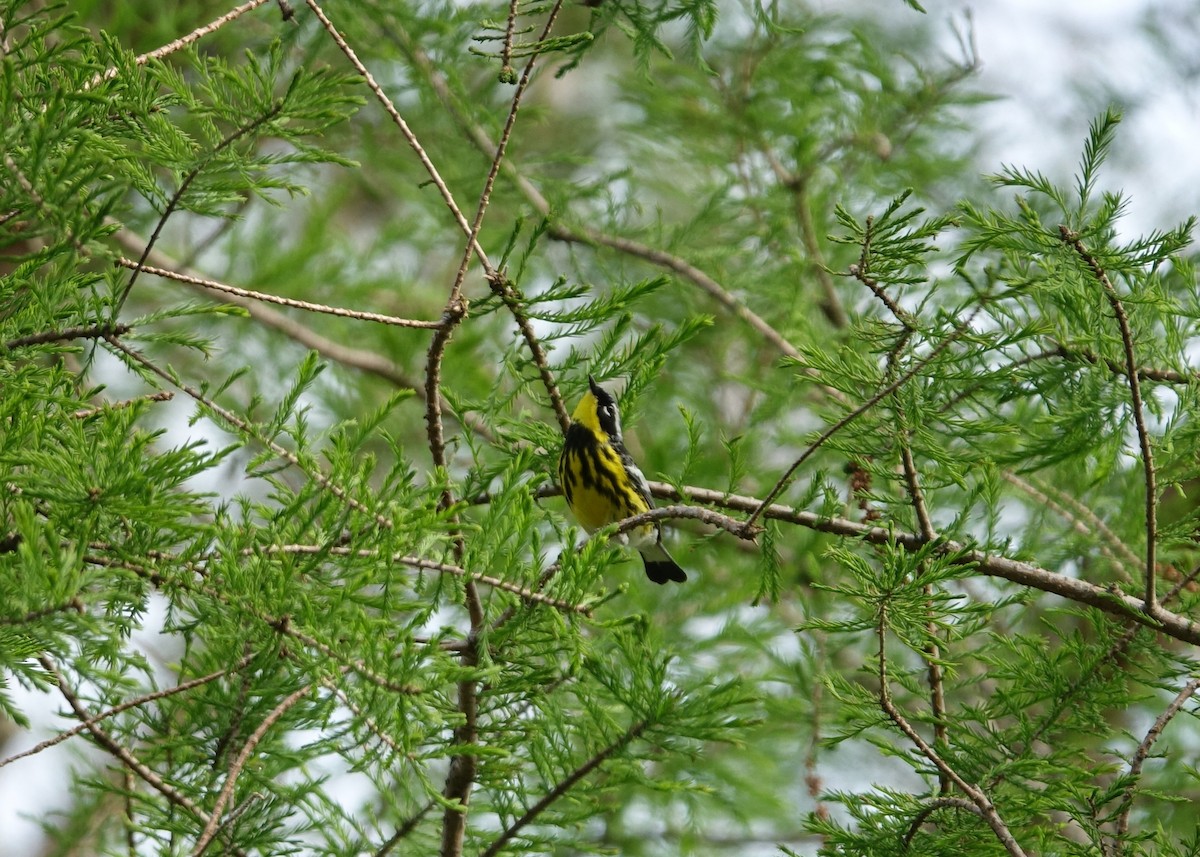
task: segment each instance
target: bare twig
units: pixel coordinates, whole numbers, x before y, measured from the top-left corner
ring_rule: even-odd
[[[968,545],[943,538],[936,545],[937,554],[955,565],[969,566],[981,573],[1052,594],[1122,617],[1183,642],[1200,645],[1200,624],[1185,616],[1159,608],[1153,617],[1149,615],[1142,600],[1123,593],[1115,587],[1106,587],[1052,572],[1031,564],[974,549]],[[872,545],[897,544],[915,550],[930,544],[918,533],[910,533],[841,518],[830,517],[778,504],[765,505],[761,499],[688,486],[683,496],[673,486],[658,482],[650,483],[652,495],[671,500],[681,499],[713,504],[730,510],[751,512],[762,508],[761,518],[794,524],[818,531],[858,539]],[[661,509],[647,514],[647,519],[660,517]]]
[[[964,799],[942,796],[925,805],[914,818],[903,840],[903,850],[907,850],[916,834],[929,816],[939,809],[944,808],[953,808],[971,812],[978,816],[983,817],[982,811],[973,802]]]
[[[156,276],[232,295],[308,311],[388,325],[422,329],[438,329],[441,325],[441,321],[434,321],[402,318],[374,312],[355,310],[283,297],[242,288],[189,274],[136,262],[121,256],[114,261],[117,265]]]
[[[473,236],[471,227],[459,208],[449,188],[416,136],[393,103],[376,80],[315,0],[305,0],[323,27],[357,72],[362,77],[418,158],[464,235],[471,236],[470,242],[472,249],[486,268],[490,267],[486,254]]]
[[[923,588],[926,599],[928,641],[923,649],[930,694],[931,713],[934,726],[934,746],[944,749],[948,743],[948,733],[944,684],[937,624],[932,616],[934,587],[926,582]],[[870,289],[901,326],[902,330],[896,343],[887,356],[887,378],[892,379],[897,373],[899,356],[917,329],[915,319],[895,302],[869,273],[871,262],[871,243],[874,226],[874,217],[868,217],[859,263],[851,267],[850,273]],[[919,532],[924,539],[931,542],[937,539],[912,451],[908,416],[898,388],[891,394],[898,422],[897,437],[907,491],[917,519]],[[951,783],[945,773],[939,772],[939,789],[942,796],[950,793]],[[919,572],[924,573],[926,565],[922,562]]]
[[[651,522],[672,519],[686,519],[697,520],[724,530],[741,539],[753,540],[762,530],[754,525],[747,526],[744,521],[718,513],[710,509],[694,506],[672,505],[673,506],[658,507],[623,519],[617,522],[614,534],[625,533]],[[606,528],[598,531],[594,538],[610,531]]]
[[[1150,438],[1146,425],[1137,364],[1131,327],[1121,299],[1107,273],[1081,241],[1079,234],[1069,230],[1065,225],[1059,227],[1060,239],[1074,250],[1100,284],[1117,320],[1125,353],[1125,369],[1131,392],[1132,412],[1142,454],[1145,480],[1146,553],[1145,568],[1145,608],[1153,615],[1158,607],[1156,591],[1157,501],[1156,472]]]
[[[821,305],[828,320],[836,329],[843,330],[849,327],[849,319],[838,295],[836,285],[826,265],[821,249],[810,203],[807,178],[795,177],[795,181],[785,184],[792,191],[794,213],[800,228],[800,236],[809,259],[809,264],[825,296]],[[772,160],[777,162],[774,153],[764,147]]]
[[[123,409],[142,402],[163,402],[173,400],[174,394],[169,391],[159,391],[154,393],[114,402],[108,402],[99,406],[75,411],[71,416],[76,419],[87,419],[104,412]]]
[[[868,216],[865,221],[864,237],[859,262],[850,266],[849,273],[867,287],[880,300],[896,319],[910,332],[915,331],[916,327],[910,315],[897,304],[886,292],[876,279],[870,275],[871,265],[871,244],[874,231],[874,216]]]
[[[517,325],[529,348],[542,380],[563,433],[565,434],[570,424],[570,419],[548,363],[548,359],[524,310],[522,297],[515,287],[501,272],[487,279],[494,293],[499,296],[516,320]]]
[[[681,257],[621,236],[613,235],[588,227],[573,227],[554,221],[547,231],[551,237],[569,243],[583,243],[607,247],[651,263],[656,266],[677,274],[699,288],[736,317],[746,323],[784,355],[796,360],[802,359],[802,353],[777,330],[726,289],[715,279]],[[530,200],[545,216],[551,216],[550,204],[539,195]],[[543,211],[538,199],[546,206]]]
[[[1104,365],[1113,373],[1128,377],[1128,366],[1110,358],[1102,358],[1097,354],[1087,349],[1073,349],[1056,342],[1055,347],[1042,353],[1039,357],[1060,357],[1066,360],[1086,362],[1095,365]],[[1141,380],[1177,384],[1191,384],[1200,383],[1200,372],[1181,373],[1177,371],[1153,367],[1137,366],[1136,376]]]
[[[386,841],[380,847],[375,853],[374,857],[385,857],[405,838],[413,832],[421,821],[436,805],[436,800],[430,799],[423,807],[398,826],[394,834]]]
[[[937,624],[932,615],[934,592],[933,584],[925,583],[923,589],[926,599],[926,608],[930,615],[926,622],[928,640],[923,649],[930,694],[931,713],[934,727],[934,746],[943,749],[948,745],[947,711]],[[937,538],[925,501],[909,441],[907,423],[903,405],[897,400],[896,405],[901,424],[899,435],[902,462],[909,495],[917,516],[921,537],[931,542]],[[939,772],[940,794],[945,795],[950,792],[951,783],[944,773]],[[925,572],[925,563],[921,563],[921,572]]]
[[[375,351],[351,347],[325,337],[293,318],[255,300],[231,294],[222,301],[244,308],[251,319],[318,353],[325,358],[341,365],[373,375],[398,388],[412,390],[420,396],[424,393],[423,386],[404,372],[401,367]],[[140,253],[146,240],[122,228],[115,235],[115,241],[132,252]],[[470,415],[464,415],[462,421],[467,428],[489,442],[494,442],[495,436],[486,424]],[[183,266],[157,249],[148,258],[156,267],[180,273]],[[213,298],[208,290],[181,277],[177,279],[209,300]],[[441,408],[446,411],[450,405],[443,401]]]

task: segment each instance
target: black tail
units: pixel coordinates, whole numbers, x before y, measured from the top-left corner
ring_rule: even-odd
[[[687,581],[687,575],[660,544],[640,550],[648,578],[656,584],[662,585],[670,581],[681,583]]]

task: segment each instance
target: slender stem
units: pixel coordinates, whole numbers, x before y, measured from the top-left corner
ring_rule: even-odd
[[[416,136],[386,93],[331,21],[316,0],[305,0],[328,34],[366,83],[416,155],[442,197],[444,203],[465,235],[471,236],[471,246],[485,268],[490,267],[485,251],[474,239],[471,227],[459,208],[449,188]]]
[[[640,736],[650,724],[646,721],[639,721],[631,726],[623,735],[575,769],[532,806],[519,818],[510,825],[481,853],[480,857],[495,857],[516,835],[523,828],[532,822],[555,802],[566,794],[570,789],[614,754],[630,744]]]
[[[237,756],[230,765],[225,784],[218,796],[208,821],[192,852],[192,857],[200,857],[217,834],[220,822],[225,806],[230,800],[237,781],[251,755],[268,730],[293,706],[311,692],[315,685],[309,684],[292,693],[279,703],[264,719],[248,738]]]
[[[1121,811],[1118,818],[1117,831],[1118,836],[1124,836],[1128,833],[1135,788],[1141,774],[1144,763],[1148,759],[1153,746],[1169,723],[1200,688],[1200,676],[1191,679],[1179,692],[1165,710],[1161,713],[1140,743],[1130,763],[1129,776],[1130,781],[1125,790]]]
[[[3,344],[3,350],[12,350],[18,348],[50,343],[69,341],[77,339],[102,339],[111,336],[120,336],[129,332],[132,328],[125,324],[113,324],[103,323],[95,325],[70,327],[60,331],[44,331],[11,339]]]
[[[166,44],[157,49],[137,56],[134,60],[135,64],[141,66],[153,60],[161,58],[182,49],[217,30],[246,13],[264,4],[268,0],[248,0],[248,1],[210,22],[195,29],[189,33]],[[111,67],[92,78],[84,90],[90,89],[104,81],[118,77],[119,71],[116,67]]]
[[[202,677],[184,682],[169,688],[138,696],[88,718],[78,725],[38,744],[31,748],[0,760],[0,769],[20,759],[37,754],[85,731],[90,731],[92,726],[132,708],[140,707],[177,694],[185,692],[213,681],[244,668],[253,657],[247,656],[232,667],[219,670]]]
[[[1200,645],[1200,625],[1187,616],[1167,611],[1160,605],[1153,616],[1149,615],[1144,602],[1115,588],[1055,573],[1035,565],[973,548],[969,545],[944,538],[936,546],[936,553],[954,565],[966,566],[984,575],[1002,578],[1017,584],[1049,593],[1125,618],[1181,641]],[[900,544],[913,550],[930,544],[920,533],[903,532],[891,526],[876,526],[843,518],[830,517],[780,504],[765,505],[761,499],[688,486],[682,496],[674,486],[659,483],[649,483],[653,496],[673,500],[688,499],[736,511],[761,511],[761,517],[802,526],[813,530],[856,539],[872,544]],[[676,515],[677,507],[665,507],[645,514],[645,520],[658,520]],[[719,524],[720,516],[712,522]]]
[[[144,249],[140,258],[134,267],[131,275],[116,304],[115,313],[119,311],[128,298],[141,270],[158,239],[167,221],[182,200],[187,190],[209,164],[222,152],[238,140],[251,133],[277,116],[283,110],[284,104],[283,100],[278,100],[261,115],[233,131],[223,139],[185,175],[157,222]]]
[[[978,816],[982,817],[982,813],[976,805],[965,799],[942,796],[925,805],[914,818],[903,840],[903,850],[906,851],[911,844],[921,826],[933,813],[942,808],[952,808],[971,812]]]
[[[233,286],[213,280],[133,261],[121,256],[114,262],[119,266],[210,290],[312,312],[395,326],[423,329],[438,329],[443,322],[437,321],[402,318],[379,313],[350,309],[288,298]]]
[[[886,639],[887,619],[887,603],[880,605],[877,627],[879,676],[880,682],[879,701],[885,714],[916,747],[942,774],[970,799],[1011,857],[1025,857],[1025,852],[1017,842],[986,793],[976,786],[968,783],[927,743],[901,713],[892,701],[887,673]]]
[[[830,438],[876,405],[879,401],[892,394],[922,370],[969,329],[970,318],[960,324],[924,358],[918,361],[904,373],[865,402],[843,417],[818,437],[784,473],[761,503],[751,514],[745,523],[746,527],[751,527],[757,519],[790,483],[792,477],[796,470]]]
[[[1131,327],[1121,299],[1107,273],[1082,242],[1079,235],[1064,226],[1059,226],[1060,238],[1073,248],[1101,286],[1117,320],[1125,353],[1125,369],[1131,392],[1133,416],[1143,461],[1145,484],[1146,551],[1144,600],[1148,611],[1153,615],[1158,607],[1156,591],[1157,501],[1156,472],[1150,438],[1145,422],[1143,401]]]

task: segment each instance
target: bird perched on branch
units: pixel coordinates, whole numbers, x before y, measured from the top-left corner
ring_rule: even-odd
[[[614,522],[651,510],[655,506],[646,479],[629,454],[623,443],[619,412],[615,398],[589,376],[589,389],[573,413],[558,466],[559,481],[571,512],[588,534]],[[647,576],[655,583],[684,582],[688,576],[663,547],[661,524],[655,521],[638,527],[620,536],[621,541],[636,548],[643,560]]]

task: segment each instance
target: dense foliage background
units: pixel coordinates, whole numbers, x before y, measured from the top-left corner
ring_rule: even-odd
[[[1102,170],[1121,117],[1103,112],[1080,140],[1077,176],[1064,184],[1020,164],[981,178],[971,159],[977,59],[966,21],[957,57],[934,50],[917,9],[888,24],[820,15],[797,4],[674,2],[393,3],[389,0],[162,4],[1,0],[0,26],[0,778],[20,777],[68,746],[72,771],[42,815],[45,854],[1086,854],[1200,854],[1196,799],[1196,387],[1197,294],[1188,223],[1131,238]],[[687,585],[654,587],[628,552],[574,528],[552,481],[564,424],[590,373],[620,392],[628,443],[654,484]]]

